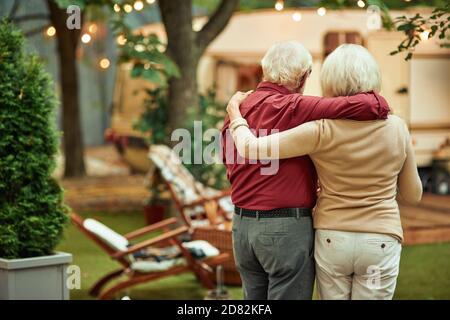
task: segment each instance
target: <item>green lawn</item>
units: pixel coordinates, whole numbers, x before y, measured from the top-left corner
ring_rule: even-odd
[[[405,247],[402,253],[401,268],[395,298],[400,299],[450,299],[450,243]],[[73,226],[69,226],[66,231],[65,238],[57,249],[74,254],[74,263],[82,269],[81,290],[71,290],[71,299],[89,299],[88,290],[93,283],[108,271],[115,269],[118,265],[99,249],[92,241],[88,239]],[[159,281],[134,287],[127,294],[133,299],[203,299],[206,291],[200,286],[192,273],[170,277]],[[144,222],[142,213],[116,214],[94,213],[92,214],[82,214],[83,217],[91,217],[101,221],[120,233],[125,233],[143,226]],[[241,300],[242,296],[240,287],[229,288],[232,298]]]

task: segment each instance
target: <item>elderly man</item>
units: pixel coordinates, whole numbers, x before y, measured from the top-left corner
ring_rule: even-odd
[[[235,214],[233,218],[233,242],[235,261],[242,279],[245,299],[311,299],[315,275],[313,254],[314,236],[311,213],[316,202],[317,176],[313,163],[308,156],[279,160],[278,168],[270,174],[264,171],[269,164],[262,162],[253,163],[239,159],[228,129],[230,124],[227,117],[222,132],[223,160],[227,168],[227,174],[232,187],[232,199],[235,206]],[[263,75],[264,79],[241,105],[241,114],[259,136],[259,130],[265,130],[267,134],[272,130],[283,131],[309,121],[324,119],[342,119],[365,120],[386,119],[389,109],[385,102],[374,92],[363,93],[348,97],[324,98],[303,95],[306,81],[311,72],[312,58],[309,52],[298,42],[291,41],[276,44],[269,49],[262,61]]]

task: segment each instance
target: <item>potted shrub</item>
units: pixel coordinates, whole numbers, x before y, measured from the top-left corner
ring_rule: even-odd
[[[68,299],[68,290],[66,284],[66,268],[72,259],[70,254],[53,252],[61,237],[67,219],[66,210],[63,204],[63,193],[57,182],[51,176],[56,164],[55,158],[58,148],[58,134],[54,125],[54,113],[56,101],[50,79],[36,56],[24,53],[24,36],[6,20],[0,20],[0,206],[0,299]]]

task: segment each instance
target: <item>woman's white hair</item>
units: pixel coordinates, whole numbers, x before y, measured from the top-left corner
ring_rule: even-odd
[[[276,83],[291,88],[298,88],[301,83],[303,75],[311,69],[312,63],[312,59],[311,55],[305,47],[300,43],[296,41],[288,41],[274,44],[266,53],[261,62],[264,80]]]
[[[379,91],[381,86],[381,76],[378,64],[368,50],[360,45],[350,44],[343,44],[333,51],[325,60],[322,66],[321,77],[322,94],[329,97],[354,95],[358,93],[372,91],[372,90]]]

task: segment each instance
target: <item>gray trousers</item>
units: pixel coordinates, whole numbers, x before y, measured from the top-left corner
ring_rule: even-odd
[[[235,214],[233,218],[233,246],[236,265],[243,283],[244,298],[248,300],[308,300],[312,299],[315,274],[313,253],[314,249],[314,231],[311,217],[289,218],[257,218],[242,217]]]

